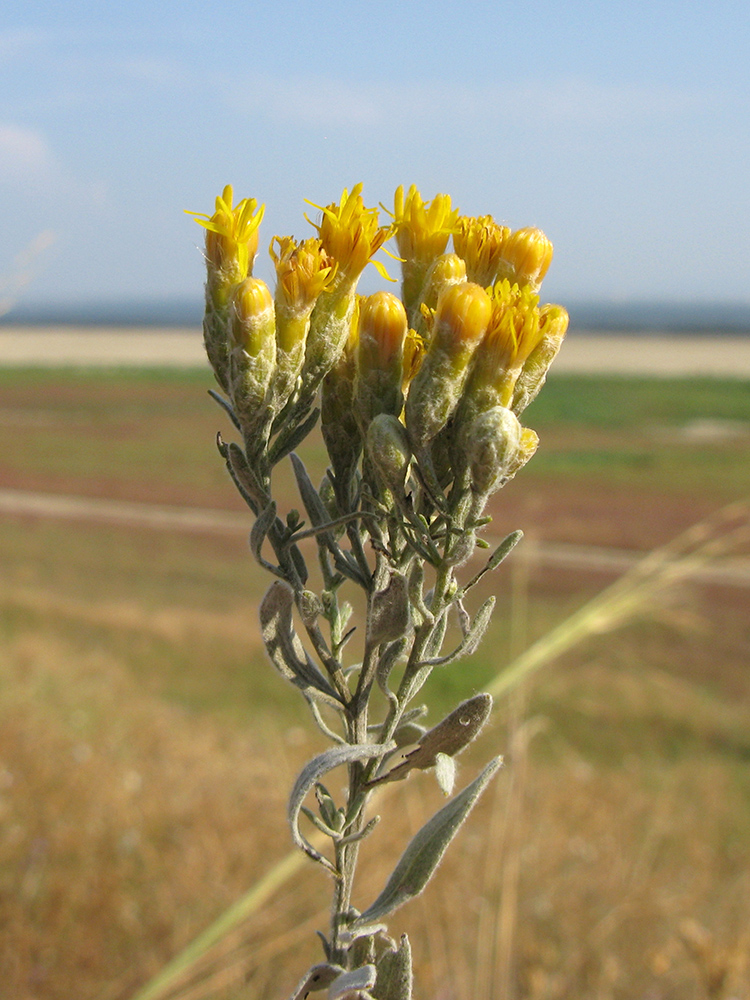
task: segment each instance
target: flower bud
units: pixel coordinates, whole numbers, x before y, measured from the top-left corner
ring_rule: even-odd
[[[357,416],[364,430],[378,413],[400,414],[403,403],[402,391],[404,342],[407,334],[407,321],[404,307],[400,299],[388,292],[380,291],[363,300],[360,307],[358,344],[357,348],[355,390]]]
[[[467,278],[485,287],[491,285],[495,280],[502,257],[504,245],[510,235],[510,229],[497,224],[491,215],[479,217],[459,217],[453,239],[455,252],[465,261]]]
[[[529,428],[523,428],[521,434],[518,450],[515,459],[508,464],[506,471],[506,479],[509,480],[526,464],[535,453],[537,449],[539,441],[537,433],[533,430]]]
[[[274,307],[269,289],[261,279],[247,278],[236,288],[231,302],[230,315],[232,347],[229,366],[231,393],[235,411],[247,436],[252,428],[258,428],[262,410],[265,411],[266,394],[274,370],[276,355]]]
[[[472,488],[475,493],[485,496],[499,488],[508,479],[508,471],[516,459],[521,441],[522,428],[516,416],[507,408],[499,406],[482,413],[469,424],[462,428],[461,439],[467,455]]]
[[[368,457],[375,468],[384,486],[398,497],[404,497],[405,485],[411,459],[411,452],[405,428],[396,417],[382,412],[373,419],[367,430],[366,445]]]
[[[231,318],[231,328],[234,345],[240,347],[252,358],[257,357],[267,346],[269,329],[275,333],[274,310],[274,303],[267,285],[260,279],[247,277],[235,290],[232,301]]]
[[[432,339],[422,364],[411,385],[406,405],[406,425],[411,443],[416,451],[429,444],[446,424],[456,408],[465,384],[471,359],[486,331],[492,312],[490,298],[480,286],[469,282],[448,287],[440,297],[435,315]]]
[[[450,286],[467,282],[466,267],[462,259],[455,254],[444,254],[437,258],[428,270],[425,277],[419,297],[410,315],[410,324],[421,337],[429,339],[429,329],[425,317],[435,310],[440,295]]]
[[[544,305],[539,311],[539,331],[541,338],[526,360],[515,384],[511,408],[518,416],[536,396],[545,382],[548,371],[562,344],[568,325],[568,313],[563,307],[555,305]]]
[[[502,259],[498,273],[498,278],[507,278],[511,284],[529,285],[533,291],[538,291],[550,265],[553,254],[553,245],[541,230],[533,227],[527,227],[514,232],[508,237],[503,246]]]
[[[264,206],[258,207],[256,199],[244,199],[233,207],[233,188],[228,184],[216,201],[213,215],[189,212],[206,231],[205,244],[205,256],[207,279],[205,288],[204,343],[209,361],[223,390],[229,393],[229,304],[233,289],[251,273],[258,242],[258,228],[263,217]]]

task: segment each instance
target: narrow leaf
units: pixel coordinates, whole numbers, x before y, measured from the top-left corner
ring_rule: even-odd
[[[208,393],[219,405],[227,414],[235,427],[239,431],[241,431],[241,426],[237,417],[230,403],[226,400],[218,393],[214,389],[209,389]]]
[[[347,552],[343,552],[337,543],[333,531],[326,528],[330,521],[329,515],[302,462],[296,454],[292,453],[290,457],[300,495],[311,523],[315,529],[326,529],[321,531],[316,531],[316,541],[326,547],[330,552],[337,567],[349,577],[361,583],[363,579],[360,571]]]
[[[305,468],[304,464],[294,452],[290,457],[300,495],[313,527],[319,527],[330,521],[329,515]]]
[[[299,830],[299,814],[306,795],[326,773],[341,765],[370,759],[394,748],[392,743],[387,745],[377,744],[364,744],[339,746],[331,748],[311,760],[297,778],[290,797],[288,809],[288,816],[295,844],[311,857],[335,873],[333,865],[305,839]]]
[[[524,536],[522,530],[516,530],[508,535],[498,546],[488,560],[485,566],[466,585],[463,589],[464,594],[477,583],[487,573],[497,568],[511,552]]]
[[[339,966],[328,963],[322,963],[311,968],[300,981],[289,1000],[305,1000],[309,993],[324,989],[332,984],[341,974],[343,970]]]
[[[481,693],[463,702],[432,728],[421,736],[415,748],[409,752],[403,760],[389,771],[369,782],[370,786],[381,783],[404,779],[413,768],[424,770],[436,766],[439,757],[453,758],[470,744],[476,737],[488,719],[492,706],[492,697],[486,693]],[[448,775],[448,766],[443,764],[443,774]],[[439,775],[438,782],[443,786]]]
[[[268,561],[262,555],[262,546],[268,534],[276,519],[276,504],[272,501],[260,514],[253,525],[249,542],[251,551],[257,562],[264,568],[278,576],[282,576],[282,570]]]
[[[336,709],[341,709],[341,702],[336,692],[310,658],[303,646],[294,628],[293,619],[294,598],[291,586],[280,580],[273,583],[262,600],[260,608],[260,620],[262,636],[268,655],[281,676],[301,689],[307,698],[325,701]]]
[[[362,913],[355,923],[371,922],[382,918],[422,892],[439,864],[449,844],[465,820],[489,781],[502,764],[502,758],[496,758],[487,765],[478,778],[452,799],[422,827],[412,840],[397,865],[382,892],[370,907]]]
[[[320,410],[317,408],[310,413],[308,417],[289,432],[285,429],[277,438],[270,450],[270,464],[275,465],[296,448],[312,430],[318,419]]]
[[[376,979],[376,966],[367,964],[357,969],[340,974],[328,988],[328,1000],[348,1000],[355,997],[374,986]]]
[[[475,652],[481,641],[490,623],[495,603],[495,597],[489,597],[479,609],[466,635],[459,645],[452,652],[441,657],[434,657],[423,662],[428,666],[442,666],[452,662],[461,657],[469,656]]]
[[[399,640],[406,636],[410,628],[411,620],[407,579],[402,575],[394,571],[389,574],[389,578],[386,586],[372,593],[367,618],[367,641],[373,645]]]

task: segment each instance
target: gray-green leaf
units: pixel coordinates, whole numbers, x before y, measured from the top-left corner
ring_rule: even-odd
[[[295,630],[293,620],[294,597],[291,587],[279,579],[271,585],[260,605],[260,621],[263,641],[271,661],[283,677],[301,689],[307,698],[324,701],[336,708],[341,709],[341,702],[336,692],[307,654]]]
[[[299,816],[303,802],[307,794],[326,773],[341,765],[366,760],[389,751],[396,745],[392,743],[384,745],[380,744],[344,745],[331,748],[309,761],[297,779],[291,793],[288,809],[288,816],[294,843],[314,860],[322,864],[329,870],[335,873],[335,867],[304,838],[299,829]]]
[[[373,645],[394,641],[402,638],[409,632],[411,618],[407,579],[398,572],[390,572],[385,588],[374,591],[371,597],[368,613],[367,640]]]
[[[473,654],[478,647],[490,623],[495,603],[495,598],[490,596],[478,610],[468,631],[461,643],[450,653],[444,656],[435,657],[425,661],[426,666],[442,666],[452,662],[459,658]]]
[[[367,964],[357,969],[343,973],[334,980],[329,987],[328,994],[328,1000],[353,1000],[365,994],[376,982],[376,969],[374,965]]]
[[[470,785],[452,799],[421,828],[409,844],[380,895],[357,919],[355,923],[368,923],[382,918],[421,893],[437,868],[449,844],[465,820],[489,781],[502,764],[502,758],[494,758]]]
[[[492,706],[492,697],[487,693],[481,693],[463,702],[447,716],[419,738],[416,747],[407,754],[405,758],[388,772],[370,781],[369,785],[404,779],[413,768],[424,770],[437,765],[440,756],[452,758],[468,746],[476,737],[488,719]],[[452,789],[449,766],[444,764],[438,780],[443,790],[450,785],[447,795]]]

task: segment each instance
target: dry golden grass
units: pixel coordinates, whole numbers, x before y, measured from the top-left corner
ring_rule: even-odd
[[[483,742],[485,754],[511,748],[508,766],[423,898],[396,915],[392,929],[412,936],[422,994],[441,1000],[491,1000],[508,981],[511,995],[549,1000],[566,997],[744,997],[748,989],[746,920],[750,895],[749,681],[745,667],[749,636],[729,598],[722,601],[724,620],[711,590],[691,597],[694,622],[712,616],[724,635],[724,648],[709,634],[679,632],[663,625],[635,628],[595,643],[545,677],[515,730],[510,714],[501,714]],[[183,709],[142,684],[104,643],[85,650],[61,629],[39,626],[51,609],[41,601],[34,614],[6,631],[2,651],[4,697],[0,711],[0,768],[2,904],[2,979],[9,997],[25,1000],[124,1000],[241,894],[289,848],[284,827],[285,800],[296,769],[312,748],[300,727],[261,716],[248,732],[221,713]],[[208,953],[169,996],[273,999],[288,993],[305,962],[316,958],[315,928],[326,929],[326,878],[308,864],[264,908]],[[435,784],[426,775],[396,788],[364,856],[357,902],[364,906],[375,893],[403,845],[440,800]],[[712,690],[704,676],[679,676],[668,657],[695,646],[716,651],[719,670]],[[148,614],[109,621],[119,629],[153,628]],[[190,642],[193,632],[168,627],[169,642]],[[78,613],[77,604],[60,602],[52,614]],[[479,764],[476,758],[461,765],[466,780]]]

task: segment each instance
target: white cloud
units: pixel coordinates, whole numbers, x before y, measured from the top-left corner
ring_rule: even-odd
[[[43,135],[36,130],[10,124],[0,124],[0,180],[25,180],[47,175],[51,169],[53,160],[49,146]]]

